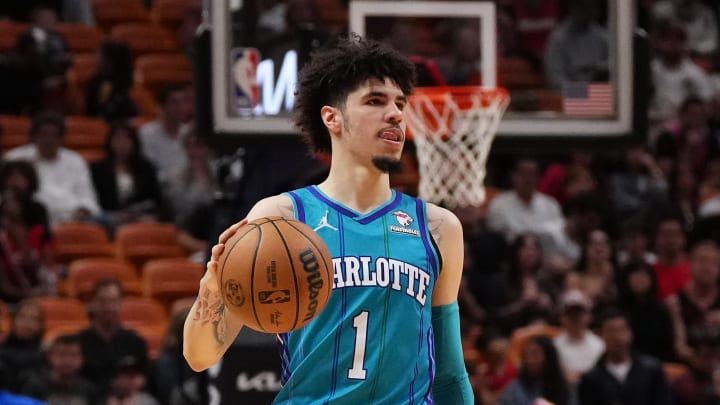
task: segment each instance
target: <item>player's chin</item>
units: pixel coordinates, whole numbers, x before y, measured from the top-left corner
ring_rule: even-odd
[[[373,165],[382,172],[390,174],[398,173],[402,172],[404,168],[403,163],[399,157],[391,156],[373,156],[372,161]]]

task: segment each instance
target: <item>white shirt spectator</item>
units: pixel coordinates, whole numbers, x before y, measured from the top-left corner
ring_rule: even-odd
[[[529,205],[520,199],[515,191],[506,191],[494,198],[490,203],[487,220],[489,228],[503,234],[510,243],[519,235],[526,232],[531,232],[537,235],[542,242],[544,248],[550,249],[559,245],[564,232],[565,222],[560,206],[553,198],[535,191]]]
[[[33,164],[38,173],[39,187],[36,198],[47,207],[51,222],[54,224],[73,220],[77,210],[85,209],[92,214],[98,214],[100,210],[92,183],[88,167],[85,161],[77,152],[64,148],[59,148],[56,159],[50,160],[43,159],[39,154],[34,144],[28,144],[14,149],[8,152],[4,158],[11,160],[27,160]]]
[[[651,70],[655,93],[650,105],[650,116],[652,121],[661,122],[676,118],[678,107],[690,96],[696,96],[708,101],[712,98],[714,88],[710,79],[704,71],[690,60],[685,58],[677,69],[670,69],[658,59],[653,59],[651,63]]]
[[[653,17],[657,20],[673,20],[682,26],[687,33],[688,41],[688,45],[692,51],[700,54],[709,55],[716,51],[718,46],[718,28],[716,18],[712,9],[701,2],[697,1],[693,4],[684,4],[675,0],[660,0],[653,5],[652,11]],[[684,8],[685,14],[690,18],[678,18],[678,8]]]
[[[172,174],[182,170],[187,164],[186,153],[183,144],[183,139],[190,131],[190,127],[186,125],[181,125],[176,136],[169,135],[161,121],[153,121],[146,124],[139,129],[139,136],[141,141],[143,153],[148,160],[155,165],[160,183],[165,185]]]
[[[560,363],[565,371],[575,373],[585,373],[595,366],[600,357],[605,352],[605,346],[603,341],[598,336],[588,330],[581,341],[574,341],[570,339],[566,332],[563,332],[553,339],[554,344],[558,352]]]

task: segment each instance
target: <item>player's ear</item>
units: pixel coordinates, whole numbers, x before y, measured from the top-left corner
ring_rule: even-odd
[[[323,106],[321,109],[321,116],[323,121],[325,125],[331,133],[336,133],[340,132],[341,126],[341,119],[339,110],[333,107],[329,106]]]

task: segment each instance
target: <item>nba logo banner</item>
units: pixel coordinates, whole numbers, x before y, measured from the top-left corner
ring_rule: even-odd
[[[231,51],[232,70],[232,95],[233,105],[237,113],[243,116],[249,116],[253,115],[260,104],[260,89],[257,78],[257,71],[260,60],[260,54],[258,50],[254,48],[236,48]]]
[[[576,82],[565,82],[562,89],[563,105],[563,110],[566,115],[579,116],[609,116],[614,114],[614,94],[612,84],[608,83]]]

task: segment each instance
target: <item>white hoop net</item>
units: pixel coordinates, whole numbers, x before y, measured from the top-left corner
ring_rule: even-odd
[[[486,174],[486,163],[495,134],[503,114],[509,103],[508,93],[503,89],[475,87],[451,87],[449,88],[417,88],[415,94],[410,97],[408,105],[408,124],[411,129],[417,150],[420,174],[419,193],[420,197],[428,201],[450,208],[474,206],[481,206],[485,199],[484,181]]]

